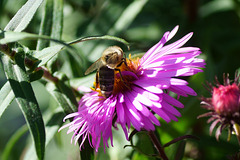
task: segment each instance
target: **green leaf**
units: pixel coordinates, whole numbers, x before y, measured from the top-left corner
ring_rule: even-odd
[[[21,127],[12,135],[4,149],[2,155],[2,160],[8,160],[10,159],[9,155],[10,157],[11,153],[13,153],[13,149],[16,145],[16,144],[19,140],[28,130],[28,129],[27,125],[24,125]]]
[[[68,54],[69,52],[65,52],[65,54],[63,54],[59,57],[62,63],[61,71],[67,73],[67,76],[70,77],[83,77],[86,70],[88,66],[90,66],[91,63],[87,60],[85,56],[84,55],[82,59],[82,56],[80,54],[74,53],[74,54],[72,53]],[[84,63],[81,62],[83,61]]]
[[[29,73],[29,78],[30,82],[32,82],[38,80],[43,76],[44,72],[41,68],[40,70],[33,71],[30,75]]]
[[[42,17],[41,24],[40,28],[39,35],[44,35],[49,36],[51,35],[53,19],[53,0],[46,0],[45,3],[44,9]],[[40,50],[44,49],[44,48],[49,46],[49,41],[43,40],[44,39],[39,39],[37,45],[37,50]]]
[[[51,38],[60,40],[61,38],[63,26],[63,0],[46,0],[45,3],[44,10],[43,14],[40,28],[39,35],[44,35],[51,36]],[[37,46],[37,50],[41,50],[49,46],[49,42],[45,40],[39,38]],[[56,43],[51,43],[50,47],[51,46],[52,46]]]
[[[51,59],[59,52],[65,47],[62,45],[55,45],[55,46],[44,48],[44,49],[40,51],[36,51],[34,54],[34,57],[40,60],[42,61],[38,64],[39,68],[41,66],[43,66]]]
[[[45,145],[45,130],[43,121],[41,113],[35,96],[31,85],[29,81],[29,78],[26,72],[24,64],[24,59],[23,54],[16,54],[15,57],[15,63],[13,63],[9,57],[5,55],[3,56],[2,61],[4,67],[3,67],[7,78],[10,84],[16,98],[16,100],[19,106],[22,111],[28,125],[31,134],[34,141],[35,145],[36,152],[39,159],[43,159],[44,157]]]
[[[52,23],[51,37],[55,39],[59,39],[60,40],[62,35],[63,25],[63,0],[54,0],[53,12]],[[58,67],[56,66],[58,66],[56,62],[58,57],[58,55],[55,55],[47,64],[47,68],[49,68],[50,72],[54,72],[57,71]],[[54,42],[50,42],[50,46],[56,45],[56,43]]]
[[[113,35],[115,35],[126,30],[136,17],[140,12],[145,5],[148,1],[149,0],[135,0],[126,8],[122,14],[118,19],[114,25],[108,32],[108,34]]]
[[[44,65],[51,59],[59,52],[63,49],[64,49],[64,46],[62,45],[54,45],[56,46],[47,47],[40,51],[36,51],[34,55],[34,56],[40,60],[41,60],[41,63],[37,66],[42,66]],[[72,45],[78,43],[91,40],[100,40],[98,39],[105,40],[111,40],[120,42],[128,46],[129,46],[129,44],[128,42],[121,38],[116,37],[107,35],[103,36],[90,37],[82,38],[69,42],[68,45]],[[72,53],[75,52],[71,47]],[[0,42],[1,44],[1,39]]]
[[[130,45],[127,41],[121,38],[113,36],[107,35],[103,35],[105,36],[97,36],[82,38],[77,39],[68,43],[70,45],[86,41],[93,40],[108,40],[117,41],[122,43],[126,45],[128,48],[129,50],[129,45]]]
[[[46,145],[48,144],[57,132],[59,128],[63,123],[63,119],[65,115],[63,111],[59,108],[54,112],[53,111],[53,114],[51,110],[51,114],[50,114],[48,119],[46,121]]]
[[[175,160],[182,160],[184,156],[184,153],[186,145],[186,141],[181,141],[177,148],[177,150],[175,156]]]
[[[52,38],[48,36],[43,35],[39,35],[30,33],[22,32],[20,32],[4,31],[0,33],[1,37],[2,37],[4,38],[0,39],[0,44],[8,44],[6,43],[16,42],[20,40],[25,40],[30,39],[32,40],[36,39],[36,40],[38,39],[42,39],[56,42],[66,46],[70,47],[70,46],[62,41],[55,39]]]
[[[75,112],[77,110],[76,106],[77,106],[76,102],[74,103],[73,104],[71,100],[65,93],[65,91],[62,92],[62,90],[54,84],[52,83],[48,83],[46,86],[46,87],[49,92],[57,102],[60,107],[63,108],[63,109],[66,114],[69,114]],[[61,81],[60,83],[62,83]]]
[[[35,58],[37,58],[40,60],[42,60],[42,62],[38,64],[38,66],[42,66],[46,64],[49,60],[64,48],[64,46],[67,46],[70,52],[72,52],[73,53],[77,51],[72,47],[62,41],[54,39],[48,36],[43,35],[39,35],[23,32],[19,32],[5,31],[1,33],[0,34],[4,34],[3,35],[4,38],[0,39],[0,44],[4,44],[14,42],[21,40],[32,39],[43,39],[53,41],[57,43],[60,43],[60,45],[56,45],[51,47],[46,48],[40,51],[36,51],[35,54]]]
[[[50,141],[54,138],[54,136],[57,132],[60,127],[63,123],[63,117],[66,115],[62,112],[63,111],[58,109],[54,112],[50,111],[51,113],[47,116],[49,117],[45,120],[46,124],[46,146],[48,145]],[[28,149],[26,154],[24,158],[26,160],[32,160],[37,159],[36,154],[34,154],[34,147],[32,144],[31,147]]]
[[[1,87],[0,94],[1,97],[0,102],[0,117],[1,117],[5,110],[11,103],[14,99],[15,97],[9,82],[6,82],[2,88]],[[35,72],[30,75],[30,80],[31,82],[37,80],[41,78],[43,74],[43,71],[41,70]]]
[[[129,27],[136,17],[140,12],[148,1],[149,0],[135,0],[129,5],[128,6],[116,20],[116,22],[106,32],[109,35],[114,35],[116,36],[123,32]],[[98,52],[102,50],[103,51],[106,47],[106,45],[102,43],[100,43],[97,45],[94,43],[90,43],[85,46],[84,47],[86,53],[90,53],[88,54],[88,58],[91,62],[92,61],[96,60],[96,57],[100,57],[101,56],[101,52]],[[123,43],[128,46],[128,50],[129,48],[129,44],[127,44]],[[88,28],[95,27],[94,23],[93,26],[92,26]],[[88,49],[85,49],[86,48]]]
[[[2,88],[1,87],[0,94],[0,117],[1,117],[6,108],[9,106],[14,99],[15,97],[9,82],[6,82]]]
[[[50,60],[59,52],[64,49],[65,46],[67,46],[71,45],[82,42],[92,40],[97,40],[102,39],[107,40],[111,40],[120,42],[128,46],[129,46],[129,43],[123,39],[121,38],[116,37],[107,35],[103,36],[101,36],[91,37],[81,38],[67,43],[67,45],[64,42],[63,44],[65,45],[57,45],[45,48],[44,49],[40,51],[36,51],[34,54],[34,57],[42,61],[41,62],[38,66],[42,66],[44,65]],[[76,53],[76,50],[72,48],[69,48],[71,53]],[[54,41],[58,42],[57,40],[53,39],[50,40],[56,40]],[[82,59],[81,61],[83,63],[84,63]],[[0,42],[1,44],[1,39]],[[41,35],[40,37],[42,37]],[[43,37],[45,37],[44,35]],[[82,55],[81,57],[83,57]]]
[[[51,36],[51,38],[56,39],[61,39],[63,24],[63,1],[61,0],[46,0],[43,14],[41,24],[39,35],[44,35]],[[37,50],[41,50],[47,47],[52,46],[57,44],[54,42],[50,42],[43,39],[39,39],[38,41]],[[51,58],[48,62],[47,65],[47,67],[52,73],[57,69],[53,69],[54,67],[56,68],[55,65],[54,65],[57,59],[57,54],[53,55],[55,56],[51,56]]]
[[[20,32],[25,29],[31,20],[38,8],[40,6],[43,1],[44,0],[28,0],[18,11],[15,15],[10,21],[7,25],[4,30],[9,30],[11,31]]]
[[[53,18],[52,22],[53,20],[51,35],[52,38],[60,40],[62,35],[63,25],[63,0],[54,0],[53,17]],[[50,46],[53,46],[54,44],[54,42],[52,42],[51,41]]]
[[[223,11],[230,10],[234,9],[235,5],[234,7],[234,1],[210,1],[201,6],[201,8],[199,10],[199,15],[202,17],[206,17],[214,13]]]

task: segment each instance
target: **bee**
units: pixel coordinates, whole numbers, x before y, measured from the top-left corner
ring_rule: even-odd
[[[123,57],[124,53],[122,49],[120,47],[116,46],[112,46],[103,51],[102,56],[96,61],[86,70],[85,75],[86,75],[92,72],[97,69],[96,80],[97,87],[99,84],[102,95],[107,98],[112,94],[114,87],[114,83],[115,77],[114,70],[115,70],[119,71],[120,77],[122,80],[122,76],[120,70],[121,69],[116,69],[124,62],[126,65],[126,59]]]

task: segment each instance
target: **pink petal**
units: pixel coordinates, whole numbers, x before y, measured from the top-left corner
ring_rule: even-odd
[[[147,106],[151,106],[152,105],[152,101],[146,97],[141,94],[142,93],[137,92],[134,90],[131,91],[131,92],[133,96],[134,96],[136,100],[143,104]]]
[[[154,86],[151,86],[151,84],[149,84],[146,82],[142,83],[144,82],[138,81],[133,82],[140,87],[144,89],[153,93],[155,93],[160,94],[164,92],[160,89]]]
[[[165,107],[163,107],[164,109],[165,110],[174,115],[180,117],[181,115],[181,114],[177,109],[165,102],[164,101],[162,105]]]
[[[154,106],[150,108],[163,119],[167,122],[170,122],[171,120],[169,116],[162,110],[164,109],[160,109]]]
[[[150,91],[145,90],[139,87],[133,87],[132,89],[137,92],[141,94],[145,97],[149,99],[150,100],[155,101],[159,101],[162,99],[157,95],[155,94],[150,92]]]
[[[174,28],[170,33],[167,40],[168,42],[171,38],[172,40],[172,38],[177,32],[179,28],[179,25],[175,26]]]
[[[125,119],[123,118],[125,118],[125,114],[122,103],[117,103],[116,108],[117,113],[119,121],[122,123],[125,123]]]
[[[182,47],[192,36],[193,34],[192,32],[188,34],[184,36],[184,37],[177,41],[173,43],[163,47],[162,48],[159,54],[165,55],[170,51],[174,49]]]
[[[163,93],[163,99],[168,103],[179,108],[184,108],[184,105],[174,98],[165,93]]]

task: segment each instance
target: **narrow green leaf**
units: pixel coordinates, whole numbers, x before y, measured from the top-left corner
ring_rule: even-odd
[[[4,30],[9,31],[7,30],[18,32],[20,32],[25,29],[31,20],[38,8],[41,4],[44,1],[42,0],[28,0],[18,11],[15,15],[10,21],[7,25]]]
[[[47,47],[40,51],[36,51],[34,55],[34,57],[39,59],[42,62],[37,66],[42,66],[44,65],[50,60],[59,52],[63,49],[64,49],[64,45],[54,45],[56,46]],[[81,38],[67,43],[68,45],[65,44],[65,46],[71,45],[82,42],[92,40],[100,40],[98,39],[107,40],[111,40],[120,42],[128,46],[129,48],[129,43],[123,39],[121,38],[116,37],[107,35],[103,36],[101,36],[91,37]],[[70,48],[71,53],[75,53],[76,51],[72,48]],[[80,61],[83,63],[85,63],[82,60]],[[0,42],[1,44],[1,39]],[[83,55],[82,57],[84,57]]]
[[[121,38],[113,36],[107,35],[103,35],[105,36],[97,36],[82,38],[80,38],[68,43],[70,45],[86,41],[93,40],[108,40],[117,41],[122,43],[126,45],[128,48],[129,50],[129,43],[125,40]]]
[[[126,30],[136,17],[148,1],[149,0],[135,0],[126,8],[122,14],[118,19],[114,25],[108,32],[109,35],[115,35],[122,31]]]
[[[148,1],[149,0],[135,0],[126,8],[118,18],[112,27],[107,31],[107,35],[112,35],[116,36],[125,31],[131,24],[139,13],[143,8]],[[106,47],[106,45],[102,43],[100,43],[97,45],[94,43],[90,43],[83,47],[86,48],[86,47],[89,49],[85,50],[88,54],[89,52],[88,58],[91,62],[92,61],[96,60],[96,57],[100,57],[101,56],[101,52],[98,51],[103,51]],[[129,44],[127,44],[123,43],[128,46],[128,50],[129,48]]]
[[[75,96],[73,91],[71,87],[65,83],[68,83],[68,81],[64,82],[63,81],[59,81],[57,84],[57,86],[60,90],[63,95],[64,93],[64,97],[65,99],[68,103],[73,111],[74,112],[76,112],[78,107],[77,108],[78,104],[76,100],[76,96]]]
[[[77,109],[73,109],[76,108],[76,104],[73,104],[70,99],[66,96],[66,94],[59,89],[56,85],[52,83],[48,83],[46,87],[49,92],[57,102],[60,107],[63,108],[64,112],[67,114],[73,113]]]
[[[44,35],[49,36],[51,35],[53,19],[53,0],[46,0],[45,2],[44,9],[42,17],[41,24],[40,28],[39,35]],[[50,42],[42,39],[39,39],[37,45],[37,50],[41,50],[45,48],[46,47],[48,47]]]
[[[60,72],[56,72],[55,71],[54,76],[58,78],[59,80],[55,83],[57,87],[61,92],[62,93],[66,96],[66,99],[71,103],[69,103],[74,113],[75,111],[76,113],[77,109],[78,103],[77,103],[73,88],[70,86],[68,77],[64,73]]]
[[[44,72],[43,70],[36,70],[38,71],[33,71],[29,76],[30,83],[31,82],[38,80],[43,76]]]
[[[56,55],[62,50],[63,50],[65,46],[69,47],[68,48],[68,51],[73,55],[77,55],[78,55],[77,50],[75,48],[71,47],[68,46],[68,45],[63,46],[65,45],[56,45],[49,47],[42,49],[44,50],[38,51],[37,50],[34,54],[34,57],[42,61],[38,64],[39,68],[41,66],[43,66]],[[82,67],[82,64],[85,63],[81,58],[83,57],[80,56],[76,57],[76,56],[75,57],[79,59],[79,62]]]
[[[43,159],[44,157],[45,145],[45,130],[43,121],[41,113],[35,96],[31,85],[29,81],[29,78],[26,72],[24,64],[24,59],[23,54],[16,54],[15,57],[15,63],[13,63],[9,57],[5,55],[3,56],[2,61],[4,67],[3,67],[7,78],[10,84],[16,98],[16,100],[19,106],[22,111],[28,125],[29,129],[34,141],[35,145],[36,152],[39,159]]]
[[[61,39],[63,24],[63,1],[61,0],[46,0],[43,14],[41,24],[39,35],[44,35],[51,36],[51,38],[56,39]],[[38,41],[37,50],[41,50],[47,47],[51,46],[56,45],[56,42],[50,42],[43,39],[39,39]],[[54,56],[50,56],[50,59],[48,60],[47,67],[50,71],[52,73],[56,70],[56,66],[54,70],[54,65],[57,59],[57,54],[54,54]]]
[[[64,46],[68,47],[69,51],[72,53],[77,52],[76,49],[75,49],[62,41],[51,38],[49,36],[32,34],[31,33],[21,32],[3,31],[5,32],[0,33],[1,35],[2,33],[4,38],[0,39],[0,44],[4,44],[14,42],[21,40],[32,39],[43,39],[53,41],[57,43],[60,43],[60,45],[56,45],[51,47],[46,48],[40,51],[36,51],[35,54],[35,58],[37,58],[40,60],[42,60],[42,62],[38,64],[38,66],[42,66],[44,65],[53,57],[64,48]]]
[[[63,0],[54,0],[53,12],[52,23],[51,37],[55,39],[59,39],[60,40],[62,35],[63,23]],[[56,62],[58,58],[58,55],[55,55],[47,64],[47,69],[48,67],[51,73],[52,71],[52,73],[58,70],[58,66]],[[56,45],[56,43],[51,41],[50,44],[50,46]]]
[[[10,158],[11,153],[13,153],[13,149],[16,145],[16,144],[19,140],[28,130],[28,129],[27,125],[24,125],[16,131],[11,137],[4,149],[2,155],[2,160],[9,160]]]
[[[63,111],[61,111],[63,110],[59,108],[53,113],[51,113],[51,115],[49,117],[46,121],[46,145],[48,144],[57,132],[60,127],[63,123],[63,119],[65,115]]]
[[[1,117],[6,108],[9,106],[14,99],[15,97],[11,87],[9,83],[10,82],[6,82],[2,88],[1,87],[0,94],[0,117]]]
[[[62,54],[61,56],[61,60],[65,60],[61,62],[63,62],[63,68],[62,66],[61,71],[66,72],[69,77],[82,77],[86,74],[84,74],[88,66],[90,66],[91,63],[87,60],[85,56],[82,58],[80,54],[73,53],[75,54],[73,55],[70,51],[70,54]],[[81,62],[83,61],[84,63]]]
[[[53,58],[57,53],[61,51],[64,47],[63,45],[55,45],[55,46],[44,48],[44,49],[40,51],[36,51],[34,54],[34,57],[40,60],[42,61],[38,64],[38,66],[42,66],[46,64],[49,60]]]
[[[40,28],[39,35],[42,35],[51,36],[51,38],[60,40],[61,39],[63,24],[63,0],[46,0],[42,17],[41,25]],[[41,50],[44,48],[48,47],[49,45],[49,41],[44,40],[39,38],[37,46],[37,50]],[[50,46],[52,46],[56,44],[55,42],[50,42],[51,43]]]
[[[186,145],[186,141],[181,141],[177,148],[177,149],[174,160],[182,160],[184,156],[184,153]]]
[[[66,46],[70,47],[70,46],[62,41],[55,39],[52,38],[48,36],[43,35],[39,35],[30,33],[22,32],[20,32],[4,31],[0,33],[3,38],[1,39],[0,40],[0,44],[5,44],[13,42],[17,42],[17,41],[30,39],[32,40],[37,39],[35,40],[39,39],[42,39],[56,42]]]
[[[62,110],[57,109],[56,111],[52,113],[52,110],[51,113],[45,121],[46,123],[46,148],[49,143],[54,137],[54,136],[58,131],[58,130],[63,123],[63,118],[65,115],[62,111]],[[37,159],[36,154],[34,154],[34,147],[32,144],[31,147],[28,149],[26,154],[24,158],[26,160],[33,160]]]
[[[63,0],[54,0],[53,17],[53,21],[51,35],[52,38],[60,40],[62,35],[63,25]],[[50,42],[50,46],[56,45],[55,44],[55,42]]]

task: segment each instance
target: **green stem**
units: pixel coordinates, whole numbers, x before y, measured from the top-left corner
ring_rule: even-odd
[[[148,134],[155,147],[160,155],[160,157],[164,160],[168,160],[168,159],[164,151],[164,150],[155,134],[154,133],[153,131],[149,131]]]

